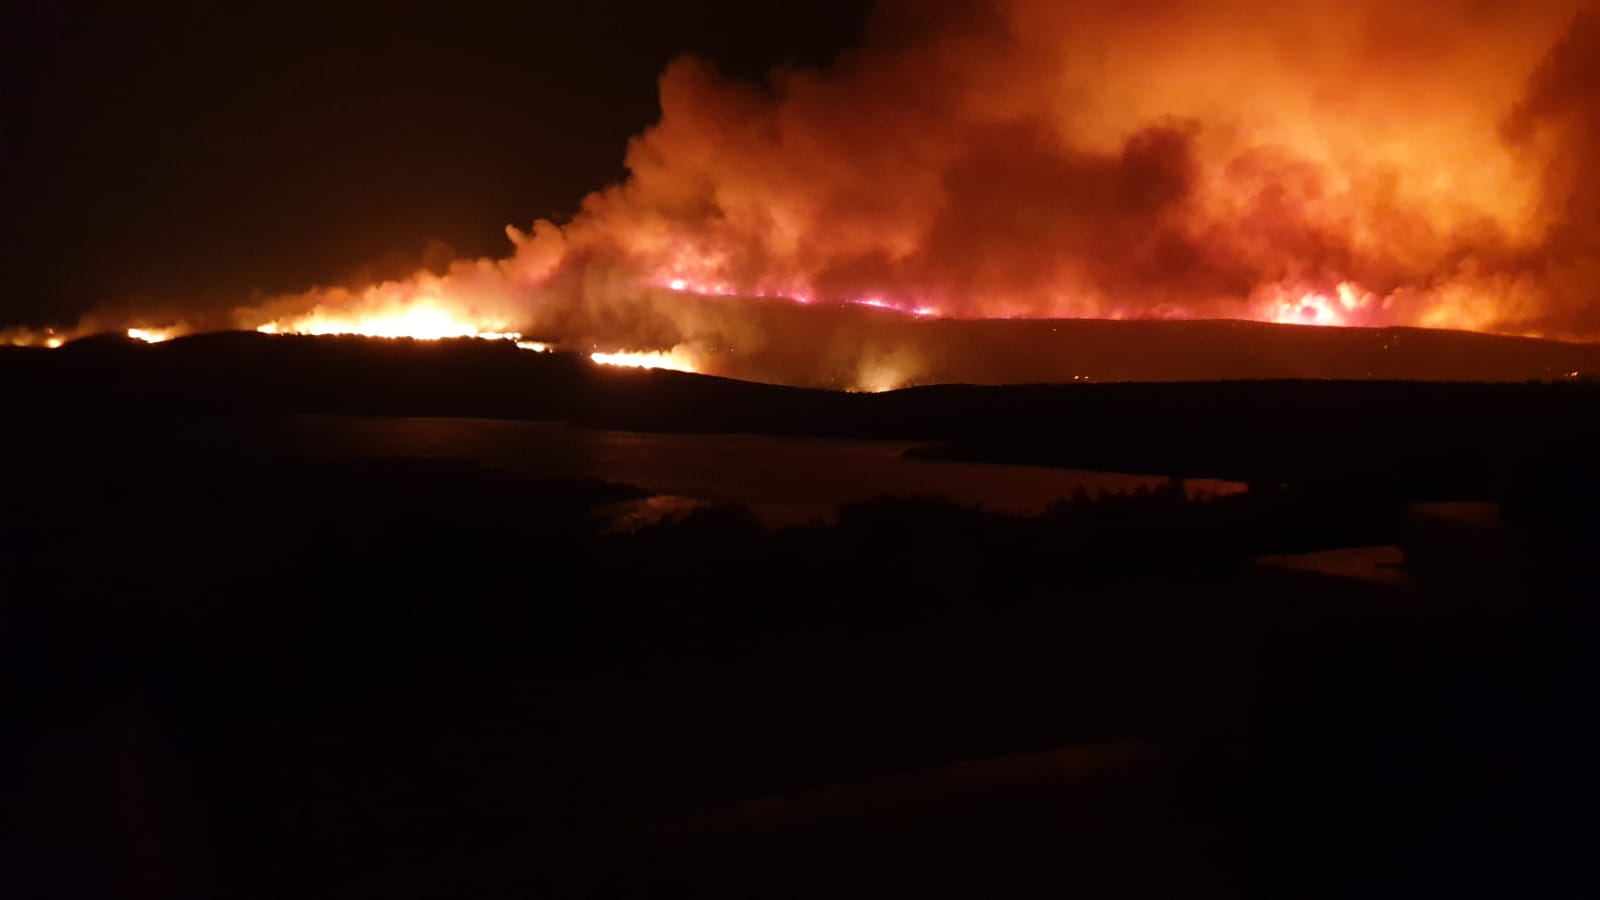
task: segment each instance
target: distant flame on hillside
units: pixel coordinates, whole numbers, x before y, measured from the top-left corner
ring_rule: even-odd
[[[591,360],[596,363],[611,366],[651,369],[662,369],[693,373],[699,371],[691,354],[679,347],[668,351],[622,352],[595,352],[590,354]]]
[[[176,329],[168,328],[128,328],[125,335],[130,339],[146,343],[160,343],[175,337]]]

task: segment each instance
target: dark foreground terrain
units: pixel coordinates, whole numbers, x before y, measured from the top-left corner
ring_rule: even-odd
[[[1583,385],[1478,386],[1293,384],[1014,389],[963,400],[964,389],[845,399],[730,383],[597,370],[565,357],[538,360],[558,388],[494,394],[575,418],[702,427],[725,421],[843,423],[941,442],[940,454],[1103,454],[1164,475],[1228,474],[1253,483],[1251,493],[1196,502],[1173,488],[1065,501],[1034,517],[997,516],[919,497],[852,505],[832,524],[770,532],[734,506],[634,517],[648,498],[626,485],[521,478],[450,460],[270,462],[149,450],[175,419],[390,401],[408,412],[491,413],[471,391],[499,373],[471,348],[426,348],[462,368],[405,369],[385,346],[358,345],[370,383],[216,367],[208,380],[165,382],[129,363],[66,408],[37,400],[91,382],[80,370],[41,387],[4,445],[7,494],[0,518],[0,759],[5,771],[0,881],[16,897],[1038,896],[1592,896],[1597,731],[1594,392]],[[1363,580],[1258,563],[1261,557],[1376,545],[1399,547],[1407,563]],[[1482,500],[1465,509],[1416,500]]]

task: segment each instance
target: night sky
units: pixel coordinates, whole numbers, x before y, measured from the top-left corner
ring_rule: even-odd
[[[622,177],[626,141],[658,118],[657,78],[669,60],[688,51],[712,58],[725,73],[758,78],[775,64],[823,64],[859,38],[868,5],[864,0],[763,4],[727,0],[435,3],[400,2],[264,4],[41,2],[12,7],[4,32],[4,242],[9,285],[0,302],[0,318],[10,323],[60,321],[103,303],[177,302],[220,305],[339,279],[401,274],[458,255],[505,254],[504,225],[571,216],[585,193]]]

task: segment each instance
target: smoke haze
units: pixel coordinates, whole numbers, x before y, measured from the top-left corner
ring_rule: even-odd
[[[838,313],[852,304],[883,307],[885,315],[966,318],[1238,318],[1301,324],[1440,327],[1585,340],[1600,336],[1600,188],[1589,174],[1600,140],[1600,16],[1580,2],[1502,3],[1464,0],[1262,3],[1158,0],[884,0],[871,18],[861,45],[822,68],[778,68],[762,83],[723,77],[712,60],[683,56],[660,75],[661,119],[628,144],[626,180],[590,194],[572,221],[508,229],[513,251],[503,259],[462,260],[407,280],[310,291],[235,312],[234,325],[302,330],[305,322],[354,322],[422,304],[484,330],[516,329],[576,346],[778,357],[817,369],[808,380],[901,383],[917,376],[916,346],[873,347],[869,318]],[[752,304],[806,304],[815,324],[748,312]]]

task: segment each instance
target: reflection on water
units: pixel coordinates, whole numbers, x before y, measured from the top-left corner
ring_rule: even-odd
[[[604,523],[602,533],[624,535],[634,534],[649,527],[680,521],[692,512],[707,506],[706,501],[688,497],[659,494],[635,500],[628,500],[604,505],[593,510],[595,517]]]
[[[1405,569],[1406,558],[1403,550],[1393,545],[1343,548],[1298,554],[1265,556],[1258,558],[1257,564],[1270,568],[1314,573],[1396,586],[1411,585],[1411,577]]]
[[[503,470],[543,476],[595,478],[632,484],[658,494],[698,501],[743,504],[769,525],[796,524],[832,517],[842,505],[884,495],[929,495],[1000,512],[1035,513],[1077,491],[1127,491],[1164,484],[1165,477],[904,458],[910,443],[735,435],[667,434],[593,430],[559,423],[447,418],[378,418],[331,416],[298,416],[234,422],[224,434],[190,435],[189,440],[228,442],[235,450],[282,459],[371,457],[460,459]],[[1190,495],[1219,495],[1246,490],[1240,483],[1192,478],[1185,483]]]

